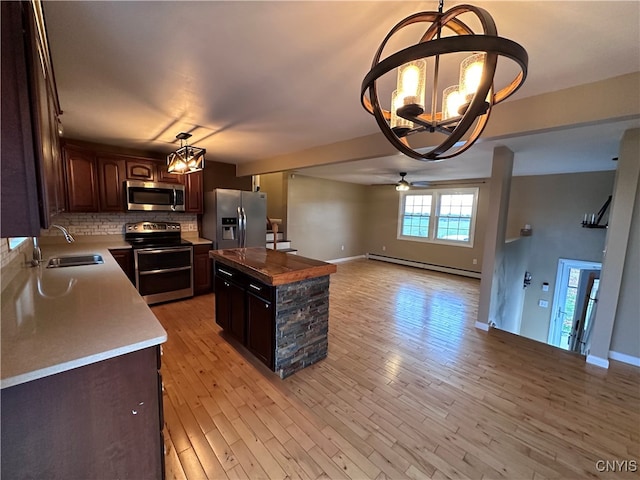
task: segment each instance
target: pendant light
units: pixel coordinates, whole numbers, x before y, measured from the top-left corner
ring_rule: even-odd
[[[170,153],[167,158],[167,170],[169,173],[186,174],[192,173],[204,169],[205,156],[206,150],[195,146],[188,145],[187,141],[192,135],[188,133],[181,132],[176,137],[180,142],[180,148],[174,152]]]
[[[366,75],[361,86],[361,103],[366,110],[372,114],[385,137],[403,154],[419,160],[435,161],[453,157],[466,151],[479,137],[487,123],[492,107],[512,95],[523,83],[527,75],[528,57],[526,50],[516,42],[498,36],[495,23],[487,10],[469,5],[458,5],[443,13],[443,0],[439,0],[439,11],[417,13],[404,19],[393,27],[375,53],[370,71]],[[418,23],[430,24],[416,45],[407,47],[381,60],[382,53],[391,38],[403,28]],[[442,63],[461,53],[468,53],[460,66],[459,84],[446,87],[440,96]],[[498,57],[510,59],[518,66],[519,72],[512,81],[498,91],[493,90]],[[438,132],[447,136],[443,142],[423,154],[411,147],[408,140],[416,133],[429,133]],[[382,108],[377,83],[378,79],[397,68],[396,90],[391,93],[389,111]],[[482,27],[482,33],[476,33],[459,18],[463,14],[474,15]],[[433,72],[427,77],[427,60],[433,64]],[[425,105],[425,92],[431,95],[430,105]]]
[[[408,191],[410,188],[410,183],[404,179],[407,174],[406,172],[400,172],[401,180],[397,183],[395,187],[396,191]]]

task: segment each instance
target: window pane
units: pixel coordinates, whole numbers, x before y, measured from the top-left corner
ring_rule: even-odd
[[[440,198],[436,237],[438,239],[468,242],[470,239],[474,194],[443,194]]]
[[[432,195],[405,195],[404,210],[402,217],[402,223],[401,236],[412,236],[426,238],[428,237],[430,216],[431,212],[432,199]]]

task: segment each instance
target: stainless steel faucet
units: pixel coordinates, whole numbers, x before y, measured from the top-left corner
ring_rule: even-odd
[[[39,243],[39,237],[32,237],[33,247],[33,251],[31,263],[32,266],[37,266],[41,264],[43,260],[42,257],[42,252]],[[75,241],[74,237],[70,234],[66,228],[60,225],[53,224],[49,227],[54,227],[58,229],[62,232],[67,243],[71,243]]]
[[[51,227],[54,227],[60,230],[63,234],[67,243],[71,243],[75,241],[74,237],[71,235],[65,227],[55,224],[51,224]]]
[[[42,253],[41,249],[39,245],[39,241],[38,237],[33,236],[35,237],[32,237],[33,247],[33,254],[31,262],[32,267],[33,266],[39,266],[42,261]]]

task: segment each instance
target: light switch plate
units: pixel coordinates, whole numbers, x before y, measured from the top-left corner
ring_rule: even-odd
[[[548,302],[549,301],[540,299],[538,303],[539,306],[545,308],[549,307],[548,306]]]

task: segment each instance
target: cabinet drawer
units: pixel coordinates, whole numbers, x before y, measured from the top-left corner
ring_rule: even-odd
[[[254,279],[249,279],[247,283],[247,291],[269,302],[271,302],[273,298],[273,287],[262,283]]]
[[[233,268],[223,264],[216,262],[215,265],[215,276],[232,282],[239,285],[244,287],[249,279],[245,274]]]

